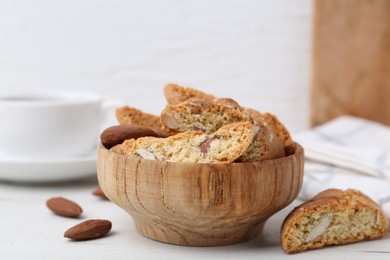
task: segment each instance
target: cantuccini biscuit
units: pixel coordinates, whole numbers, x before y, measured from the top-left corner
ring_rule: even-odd
[[[240,106],[234,99],[228,98],[217,98],[210,94],[208,94],[196,89],[179,85],[180,84],[168,83],[164,88],[164,94],[168,103],[173,105],[181,103],[190,99],[198,99],[211,100],[217,103],[223,104],[227,106],[240,107]]]
[[[224,105],[209,100],[199,99],[191,99],[175,105],[167,105],[161,114],[161,122],[165,128],[162,129],[176,133],[192,130],[201,131],[206,133],[210,133],[214,132],[224,125],[237,122],[248,121],[242,109]]]
[[[363,240],[368,240],[380,238],[387,234],[388,230],[388,224],[386,216],[380,206],[373,201],[367,196],[359,191],[351,189],[345,190],[333,189],[329,189],[318,194],[317,196],[295,208],[285,219],[281,231],[281,240],[283,249],[288,253],[295,253],[309,249],[319,248],[330,245],[335,245],[351,243]]]
[[[202,99],[211,100],[215,98],[214,96],[192,88],[179,85],[178,84],[170,83],[171,84],[167,84],[164,88],[164,94],[168,104],[178,104],[187,100],[192,99]]]
[[[177,84],[172,84],[172,83],[165,86],[164,93],[169,104],[175,105],[186,101],[190,99],[199,99],[208,100],[228,107],[242,109],[248,114],[255,113],[261,113],[251,108],[244,108],[239,105],[236,101],[230,98],[217,98],[212,95],[203,92],[195,89],[181,86]],[[263,114],[264,119],[280,141],[283,145],[286,151],[289,151],[293,146],[293,141],[287,128],[280,122],[276,116],[268,113]],[[163,126],[164,131],[169,130]]]
[[[251,122],[255,127],[255,136],[252,143],[248,149],[238,160],[239,162],[256,161],[279,158],[285,156],[284,147],[275,135],[266,125],[261,113],[249,108],[242,108],[233,100],[225,98],[224,103],[220,102],[218,103],[213,100],[191,99],[176,105],[167,105],[161,114],[161,120],[164,131],[168,131],[171,133],[183,132],[193,130],[201,131],[207,133],[212,133],[224,125],[239,122]]]
[[[208,134],[198,131],[189,131],[181,133],[165,138],[143,137],[142,138],[126,140],[122,145],[123,154],[130,156],[139,157],[146,159],[162,161],[177,162],[210,163],[229,163],[234,161],[245,152],[252,141],[253,137],[253,127],[251,123],[247,122],[239,122],[241,123],[229,124],[224,126],[214,133]]]

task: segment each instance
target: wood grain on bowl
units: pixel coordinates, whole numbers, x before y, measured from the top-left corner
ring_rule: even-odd
[[[181,245],[198,246],[208,246],[234,244],[254,238],[261,230],[266,220],[275,213],[289,204],[296,198],[301,188],[303,175],[303,150],[300,145],[295,144],[294,154],[278,159],[252,163],[209,164],[193,163],[172,163],[140,159],[123,155],[109,151],[103,146],[99,146],[98,161],[98,175],[99,185],[108,198],[128,212],[133,218],[138,231],[146,237],[163,242]]]

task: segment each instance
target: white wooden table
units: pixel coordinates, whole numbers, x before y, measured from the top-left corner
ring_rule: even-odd
[[[251,241],[235,245],[218,247],[188,247],[165,244],[148,239],[138,234],[131,218],[126,212],[111,202],[102,200],[90,194],[97,186],[97,181],[95,177],[82,180],[57,184],[36,184],[32,185],[0,182],[0,259],[314,259],[334,259],[335,257],[345,259],[390,259],[390,235],[381,240],[371,241],[310,251],[292,255],[285,254],[280,246],[279,235],[280,226],[284,218],[293,207],[300,202],[295,201],[289,206],[275,215],[267,221],[263,232],[258,238]],[[108,219],[112,221],[113,227],[108,236],[100,239],[80,242],[73,242],[63,237],[64,230],[84,220],[94,218]],[[70,219],[57,216],[47,209],[45,204],[47,199],[56,196],[62,196],[73,200],[81,205],[84,211],[81,219]]]

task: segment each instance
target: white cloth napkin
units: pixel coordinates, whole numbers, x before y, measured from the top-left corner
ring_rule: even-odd
[[[352,188],[357,189],[368,195],[381,206],[390,221],[390,127],[368,120],[350,116],[342,116],[318,127],[293,135],[293,139],[304,147],[305,153],[305,170],[303,186],[299,197],[304,200],[310,199],[321,191],[330,188],[336,188],[343,189]]]

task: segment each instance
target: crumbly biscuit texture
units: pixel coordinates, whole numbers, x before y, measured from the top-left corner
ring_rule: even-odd
[[[242,109],[219,104],[210,100],[198,99],[191,99],[176,105],[167,105],[161,114],[161,121],[164,126],[164,131],[175,132],[183,132],[193,130],[208,133],[213,133],[221,127],[227,124],[244,121],[247,121],[245,116],[242,112]]]
[[[253,125],[247,121],[223,126],[219,130],[209,135],[199,131],[189,131],[181,133],[165,138],[146,137],[126,140],[122,145],[123,154],[130,156],[139,157],[145,159],[162,161],[177,162],[208,163],[228,163],[233,162],[244,153],[252,141],[253,137]]]
[[[295,253],[310,249],[315,249],[330,245],[337,245],[375,239],[385,236],[388,232],[388,221],[382,209],[366,195],[357,190],[351,189],[346,190],[330,189],[322,192],[310,200],[295,208],[285,219],[281,231],[281,240],[283,249],[287,253]]]
[[[170,83],[171,84],[167,84],[164,88],[164,94],[168,104],[178,104],[187,100],[192,99],[200,99],[211,100],[215,98],[214,96],[192,88],[179,85],[178,84]]]
[[[176,105],[167,105],[161,114],[161,121],[164,126],[163,130],[172,133],[183,132],[193,130],[201,131],[206,133],[210,133],[214,132],[226,124],[241,122],[251,122],[254,126],[255,132],[255,136],[250,146],[238,160],[238,162],[258,161],[279,158],[285,156],[284,147],[271,129],[266,124],[261,113],[255,110],[241,107],[232,99],[214,100],[191,99]]]

